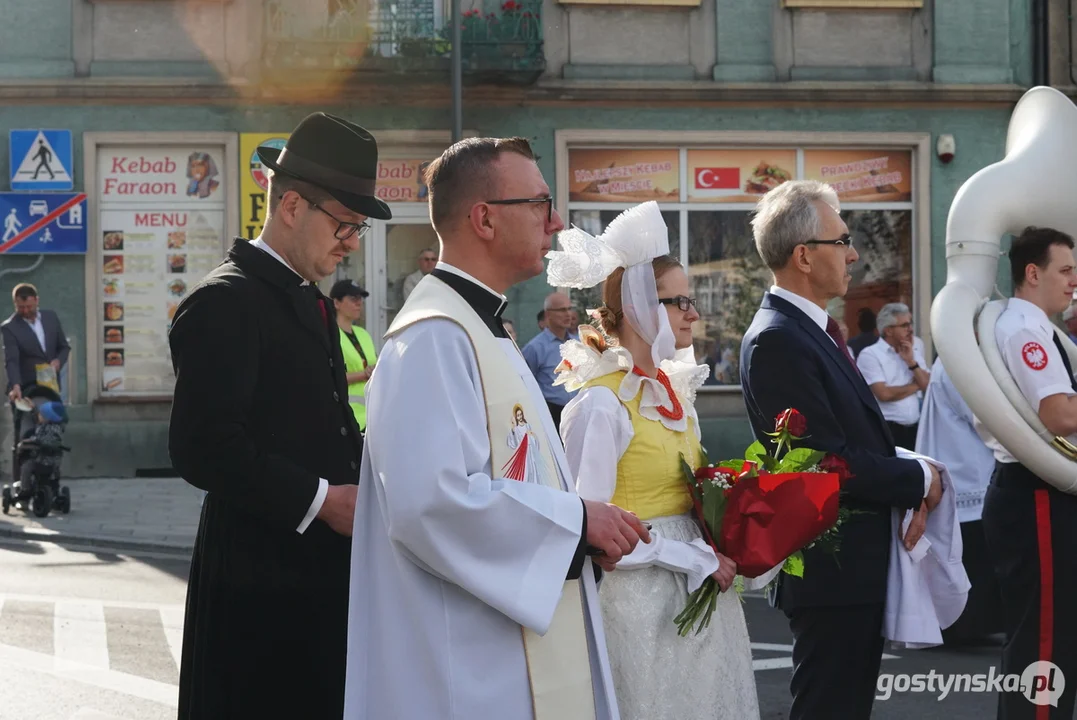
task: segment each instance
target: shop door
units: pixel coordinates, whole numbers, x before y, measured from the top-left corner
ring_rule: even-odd
[[[387,222],[375,221],[372,229],[370,246],[373,253],[367,274],[370,281],[367,287],[372,293],[367,303],[366,316],[369,323],[366,328],[371,332],[379,351],[382,345],[381,337],[388,328],[403,304],[405,279],[419,269],[418,257],[425,250],[432,250],[436,256],[439,252],[439,240],[423,208],[422,213],[409,217],[403,214]]]

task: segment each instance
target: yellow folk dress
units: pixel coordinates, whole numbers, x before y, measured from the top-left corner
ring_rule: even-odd
[[[698,635],[678,636],[674,618],[684,607],[688,596],[718,565],[695,520],[680,461],[682,454],[695,467],[701,459],[693,386],[703,380],[694,366],[670,363],[667,374],[685,411],[683,420],[673,422],[657,413],[657,406],[670,408],[667,391],[657,381],[632,374],[628,351],[615,347],[602,353],[600,358],[575,356],[571,374],[581,390],[566,408],[561,428],[569,461],[581,498],[610,502],[632,512],[652,525],[652,544],[641,544],[601,581],[599,596],[621,720],[699,720],[720,718],[751,720],[759,715],[749,637],[739,597],[732,589],[720,595],[710,626]]]

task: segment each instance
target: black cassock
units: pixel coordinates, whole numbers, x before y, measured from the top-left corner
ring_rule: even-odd
[[[188,588],[180,679],[179,716],[180,720],[230,720],[234,718],[341,718],[346,655],[350,541],[317,519],[301,534],[297,532],[318,490],[320,477],[332,484],[357,483],[363,441],[348,402],[345,374],[332,304],[274,257],[238,239],[223,262],[178,307],[169,338],[177,378],[168,439],[173,466],[188,483],[208,491],[202,511]]]

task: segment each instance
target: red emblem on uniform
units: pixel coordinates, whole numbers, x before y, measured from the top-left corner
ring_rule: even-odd
[[[1036,342],[1027,342],[1022,349],[1022,357],[1026,365],[1030,368],[1038,371],[1044,369],[1048,363],[1048,356],[1043,346]]]

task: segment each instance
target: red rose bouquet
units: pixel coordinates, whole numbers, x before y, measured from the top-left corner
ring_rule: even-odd
[[[839,506],[839,493],[842,483],[851,476],[848,466],[842,458],[805,447],[793,447],[793,443],[806,437],[807,421],[796,409],[787,409],[776,418],[775,431],[767,434],[777,443],[774,455],[768,453],[762,443],[756,441],[747,449],[743,458],[711,464],[704,459],[704,465],[693,471],[682,455],[682,467],[704,535],[712,547],[737,563],[738,576],[756,578],[780,564],[788,574],[803,576],[802,550],[818,546],[831,553],[839,551],[837,531],[849,512]],[[694,625],[697,633],[708,625],[717,603],[719,588],[714,578],[707,578],[701,587],[690,595],[686,607],[675,619],[680,635],[685,637]]]

